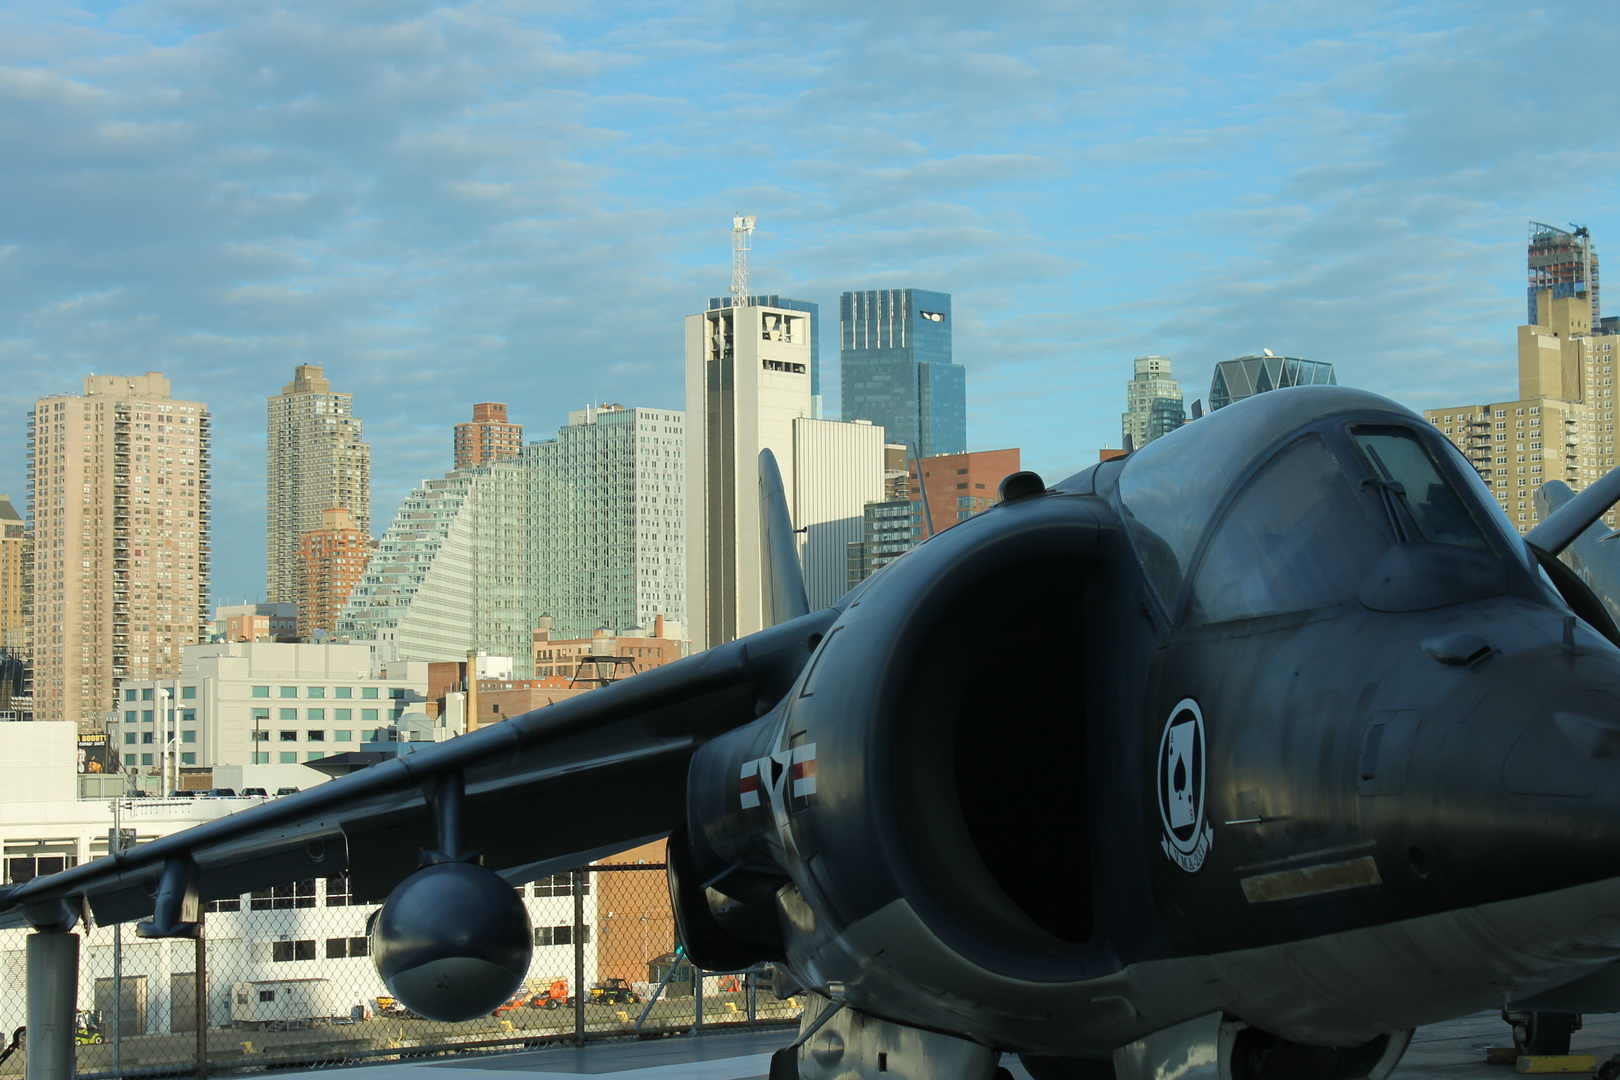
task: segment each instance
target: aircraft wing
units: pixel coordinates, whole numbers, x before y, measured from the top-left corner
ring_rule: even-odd
[[[99,924],[122,922],[150,915],[166,863],[190,858],[202,902],[300,879],[349,872],[354,896],[379,900],[417,868],[420,851],[435,847],[436,823],[428,799],[440,777],[460,772],[465,784],[464,836],[489,867],[516,885],[666,834],[684,819],[687,766],[694,751],[712,737],[754,720],[785,694],[838,611],[827,609],[582,695],[367,768],[310,789],[22,885],[0,888],[0,926],[60,924],[64,910],[83,915],[85,903]]]

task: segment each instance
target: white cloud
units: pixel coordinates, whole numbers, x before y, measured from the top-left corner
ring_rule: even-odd
[[[372,445],[376,529],[411,484],[449,464],[451,425],[474,400],[503,399],[538,438],[589,397],[680,406],[681,317],[726,288],[730,213],[759,213],[756,285],[822,302],[826,369],[835,369],[836,296],[846,288],[912,284],[955,293],[956,358],[970,367],[970,436],[975,446],[1024,445],[1028,464],[1057,473],[1115,441],[1129,357],[1170,352],[1190,396],[1203,396],[1214,361],[1264,346],[1336,362],[1342,379],[1422,405],[1507,392],[1526,217],[1578,218],[1620,239],[1612,177],[1620,150],[1604,127],[1617,91],[1601,79],[1617,30],[1606,11],[1578,6],[1033,2],[1015,5],[799,3],[719,4],[373,3],[342,5],[133,4],[103,13],[41,3],[0,12],[0,487],[22,490],[23,413],[37,394],[70,390],[86,372],[161,370],[216,411],[217,589],[235,597],[261,588],[263,401],[309,361],[353,393]]]

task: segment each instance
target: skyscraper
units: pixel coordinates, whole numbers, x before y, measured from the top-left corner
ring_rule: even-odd
[[[297,638],[310,641],[317,629],[330,633],[336,627],[337,619],[354,585],[359,581],[371,556],[372,542],[368,535],[357,528],[348,510],[341,508],[323,510],[321,527],[300,537],[301,590],[297,605]]]
[[[72,720],[89,730],[101,730],[104,712],[112,709],[115,680],[171,677],[179,672],[181,647],[204,639],[209,567],[209,416],[204,403],[171,399],[169,380],[157,372],[136,376],[92,376],[85,379],[83,394],[40,398],[29,414],[29,506],[35,542],[34,602],[35,716],[41,720]]]
[[[1134,359],[1134,376],[1127,386],[1127,409],[1122,415],[1122,440],[1128,438],[1132,446],[1139,448],[1181,426],[1185,421],[1182,390],[1172,375],[1172,363],[1170,357],[1150,355]]]
[[[598,628],[652,627],[659,616],[683,623],[687,617],[686,556],[686,413],[676,410],[614,405],[572,411],[554,441],[538,444],[545,502],[539,521],[539,570],[546,614],[552,615],[554,637],[588,637]]]
[[[1580,295],[1590,298],[1590,326],[1595,329],[1601,326],[1599,261],[1588,230],[1580,225],[1569,231],[1534,221],[1529,223],[1529,239],[1527,247],[1527,297],[1529,325],[1547,325],[1551,317],[1549,312],[1538,309],[1538,292],[1548,290],[1554,300]]]
[[[822,378],[820,355],[819,320],[819,305],[811,301],[782,297],[776,294],[747,296],[747,303],[753,306],[770,307],[807,314],[809,318],[810,372],[810,389],[812,397],[812,415],[819,418],[821,414]],[[708,306],[710,311],[731,306],[730,296],[709,298]]]
[[[0,494],[0,647],[25,660],[29,652],[29,617],[31,613],[32,573],[32,540],[24,520],[11,503],[9,495]]]
[[[815,419],[809,375],[810,351],[808,313],[767,306],[713,308],[686,319],[687,434],[686,495],[688,502],[686,551],[687,621],[693,648],[707,648],[756,631],[764,625],[758,460],[761,450],[770,449],[776,459],[792,524],[800,530],[799,553],[812,602],[828,603],[843,592],[847,543],[860,540],[863,503],[883,497],[885,430],[869,421],[845,423]]]
[[[911,289],[889,289],[844,293],[840,303],[842,416],[847,420],[864,419],[883,426],[890,441],[910,445],[917,457],[966,452],[965,369],[952,362],[950,294]]]
[[[294,380],[268,400],[267,449],[267,601],[296,603],[300,590],[299,540],[304,534],[321,528],[321,512],[337,506],[348,510],[361,533],[370,534],[369,447],[362,439],[362,422],[353,416],[352,394],[332,391],[320,365],[297,365]]]
[[[455,425],[455,469],[473,468],[500,458],[516,456],[522,448],[523,425],[508,422],[507,408],[504,403],[486,402],[473,405],[473,420]]]
[[[688,503],[686,544],[689,636],[698,650],[752,633],[762,627],[758,455],[768,447],[776,457],[790,507],[793,495],[793,420],[812,415],[809,327],[807,314],[770,306],[724,307],[687,317],[685,327],[687,446],[685,485]]]

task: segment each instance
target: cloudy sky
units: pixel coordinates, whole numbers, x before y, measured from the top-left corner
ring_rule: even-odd
[[[1023,447],[1026,465],[1057,478],[1115,444],[1132,356],[1169,353],[1189,398],[1205,397],[1215,361],[1264,349],[1334,362],[1340,379],[1421,407],[1512,395],[1514,325],[1523,320],[1526,220],[1589,223],[1600,251],[1620,259],[1615,132],[1620,15],[1603,4],[1152,1],[800,3],[406,2],[64,4],[10,0],[0,11],[0,488],[24,493],[24,413],[37,395],[75,390],[86,373],[166,372],[177,395],[207,401],[215,420],[216,600],[263,594],[264,404],[300,362],[318,363],[353,399],[373,448],[374,531],[380,532],[411,485],[449,467],[452,425],[478,400],[504,400],[537,439],[590,399],[682,407],[681,319],[727,289],[731,214],[757,213],[755,287],[821,302],[829,415],[837,416],[836,300],[843,289],[915,285],[954,294],[956,360],[968,367],[970,448]]]

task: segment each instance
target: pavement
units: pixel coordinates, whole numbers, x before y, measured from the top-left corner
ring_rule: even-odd
[[[792,1028],[691,1034],[644,1041],[602,1042],[580,1047],[559,1046],[520,1052],[476,1054],[457,1059],[345,1067],[346,1080],[513,1080],[499,1073],[575,1079],[581,1075],[628,1080],[765,1080],[772,1052],[792,1038]],[[1485,1062],[1485,1048],[1512,1044],[1510,1032],[1497,1013],[1491,1011],[1419,1030],[1391,1080],[1510,1080],[1517,1075],[1512,1065],[1490,1065]],[[1599,1064],[1620,1049],[1620,1014],[1590,1016],[1572,1038],[1571,1053],[1595,1055]],[[1017,1080],[1031,1080],[1016,1058],[1010,1055],[1002,1061]]]

